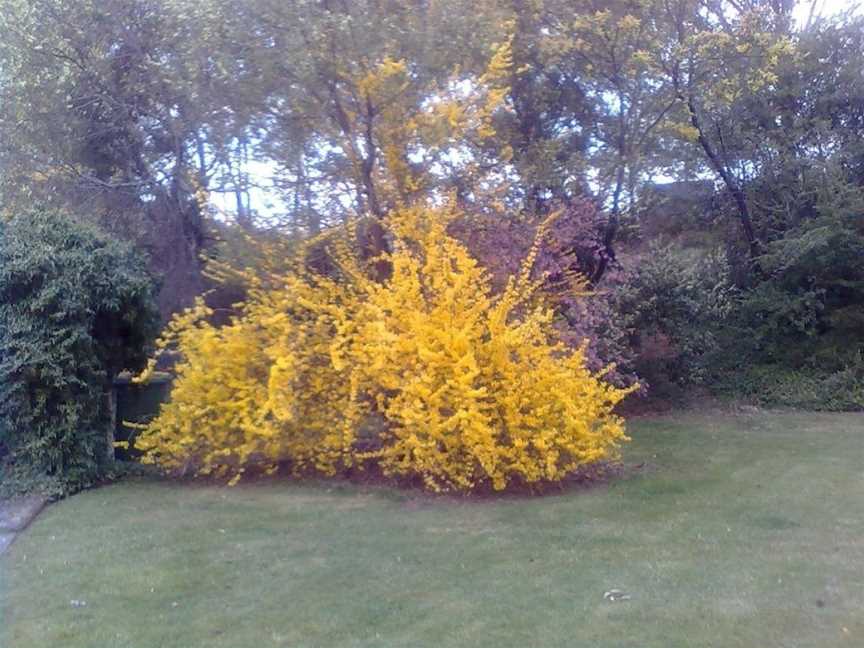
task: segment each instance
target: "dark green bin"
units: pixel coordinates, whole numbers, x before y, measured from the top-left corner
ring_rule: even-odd
[[[123,421],[141,424],[149,422],[158,414],[161,404],[167,400],[169,396],[173,377],[169,374],[163,373],[157,373],[145,384],[133,383],[129,375],[120,375],[114,382],[114,397],[116,406],[115,433],[115,441],[125,441],[131,444],[134,440],[138,430],[125,426]],[[135,459],[141,454],[132,449],[126,449],[118,447],[115,451],[115,458],[121,460],[128,460]]]

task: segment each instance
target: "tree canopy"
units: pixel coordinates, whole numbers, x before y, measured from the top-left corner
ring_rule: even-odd
[[[561,219],[551,269],[581,273],[611,305],[620,273],[640,260],[638,242],[659,183],[674,181],[684,187],[708,185],[711,203],[694,229],[712,227],[713,242],[722,245],[730,282],[743,301],[733,308],[756,356],[773,359],[793,340],[811,360],[826,339],[844,367],[861,349],[860,334],[846,351],[835,340],[860,328],[864,146],[864,17],[851,11],[828,17],[799,12],[789,0],[269,0],[194,2],[190,0],[2,0],[0,15],[0,212],[17,214],[34,202],[63,207],[133,242],[150,255],[152,268],[164,278],[160,301],[165,319],[209,286],[201,256],[218,254],[255,263],[245,237],[297,242],[355,221],[363,257],[376,260],[379,281],[390,275],[382,254],[394,251],[384,220],[403,208],[455,200],[464,218],[452,225],[474,240],[492,268],[499,258],[523,245],[543,218],[559,209],[578,216],[578,228]],[[586,319],[561,306],[560,318]],[[618,349],[632,321],[614,335]],[[661,259],[643,268],[677,268]]]

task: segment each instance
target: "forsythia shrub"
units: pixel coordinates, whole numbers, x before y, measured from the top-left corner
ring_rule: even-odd
[[[135,445],[145,452],[144,461],[182,472],[238,478],[250,465],[271,469],[279,463],[290,459],[298,470],[311,467],[332,475],[339,466],[350,465],[353,433],[348,426],[345,414],[349,409],[347,376],[334,370],[330,355],[334,332],[348,311],[340,309],[340,304],[356,305],[357,298],[345,299],[352,286],[318,275],[313,283],[298,266],[296,275],[287,275],[279,289],[252,288],[241,314],[226,326],[217,327],[207,321],[213,312],[200,299],[195,307],[174,318],[158,345],[164,350],[175,347],[182,357],[175,369],[177,375],[169,402],[162,407],[159,416],[143,429]]]
[[[398,209],[388,220],[394,251],[386,256],[393,273],[385,282],[372,281],[357,260],[347,239],[331,234],[326,242],[334,264],[327,272],[311,269],[300,259],[293,269],[253,288],[242,312],[230,325],[218,328],[206,323],[207,309],[201,304],[174,321],[161,344],[176,347],[182,356],[172,398],[138,439],[147,459],[171,468],[238,478],[249,467],[270,469],[287,460],[298,470],[312,468],[330,475],[347,466],[376,462],[386,475],[420,477],[429,489],[469,490],[485,482],[500,490],[512,482],[558,481],[579,467],[611,456],[626,438],[622,420],[611,411],[627,393],[586,368],[583,348],[571,349],[553,340],[552,310],[537,297],[541,281],[530,279],[538,245],[533,247],[520,272],[494,295],[489,277],[460,242],[447,234],[447,224],[457,216],[452,208],[413,208]]]

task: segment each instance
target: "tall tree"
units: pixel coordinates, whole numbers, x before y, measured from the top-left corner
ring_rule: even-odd
[[[238,86],[245,78],[236,65],[226,70],[224,54],[207,52],[207,30],[179,3],[140,0],[28,1],[6,0],[0,19],[0,153],[3,208],[9,212],[19,211],[30,202],[58,203],[149,249],[155,268],[168,277],[160,297],[163,314],[176,310],[202,289],[198,257],[206,238],[197,192],[217,173],[218,154],[235,125],[238,113],[226,106],[225,78],[233,76]]]

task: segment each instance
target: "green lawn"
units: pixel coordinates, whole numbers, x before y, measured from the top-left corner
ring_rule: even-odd
[[[217,647],[322,646],[468,646],[797,647],[864,646],[864,415],[774,413],[745,415],[689,415],[632,422],[627,463],[648,462],[647,469],[610,484],[542,498],[505,498],[477,501],[425,497],[412,492],[347,485],[276,483],[228,488],[178,486],[167,483],[129,482],[81,494],[48,508],[0,561],[0,645],[4,648]],[[604,591],[621,588],[633,598],[614,602],[604,600]]]

